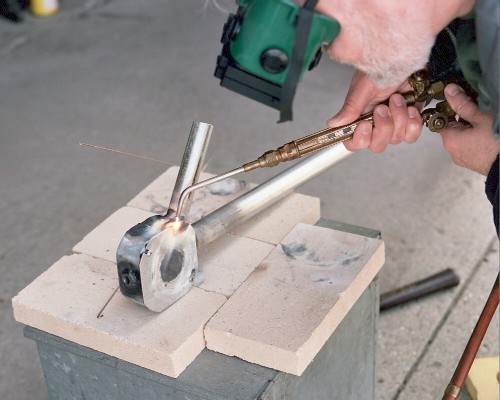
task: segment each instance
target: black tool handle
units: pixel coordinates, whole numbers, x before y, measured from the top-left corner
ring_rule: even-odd
[[[407,302],[435,292],[440,290],[458,285],[460,281],[453,269],[449,268],[443,271],[424,279],[405,286],[401,288],[385,293],[380,296],[380,309],[381,311]]]

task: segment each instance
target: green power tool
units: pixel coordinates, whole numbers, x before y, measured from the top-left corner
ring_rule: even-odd
[[[290,0],[236,0],[238,7],[236,14],[230,14],[224,26],[221,41],[223,45],[222,53],[218,56],[215,76],[220,79],[222,86],[280,111],[280,122],[292,120],[292,105],[296,87],[304,72],[313,68],[319,63],[324,45],[333,41],[340,31],[340,24],[333,19],[313,11],[318,0],[307,0],[302,8]]]

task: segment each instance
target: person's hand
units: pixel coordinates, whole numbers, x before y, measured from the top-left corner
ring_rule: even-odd
[[[343,142],[348,151],[353,151],[368,148],[375,153],[383,152],[389,144],[398,144],[402,142],[413,143],[418,139],[422,130],[422,123],[419,110],[414,106],[407,107],[403,97],[399,92],[404,93],[412,90],[407,81],[393,87],[382,89],[378,88],[364,72],[356,71],[353,78],[344,104],[339,113],[327,121],[328,127],[335,127],[351,123],[363,114],[374,111],[374,127],[367,121],[360,122],[356,128],[352,139]],[[389,105],[378,104],[389,98]]]
[[[492,114],[482,112],[470,97],[457,84],[448,84],[445,89],[445,95],[448,102],[452,108],[463,121],[449,123],[448,127],[441,132],[444,148],[449,152],[454,163],[461,166],[477,172],[486,176],[499,153],[500,149],[500,140],[494,138],[492,134],[493,117]]]

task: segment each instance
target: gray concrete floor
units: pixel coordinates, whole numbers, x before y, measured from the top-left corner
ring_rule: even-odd
[[[0,264],[3,275],[0,281],[0,398],[5,400],[46,399],[47,395],[35,345],[23,337],[22,328],[12,317],[10,299],[60,257],[71,252],[72,246],[113,211],[119,208],[165,169],[162,165],[78,147],[80,140],[179,163],[191,122],[198,119],[216,125],[208,156],[208,171],[218,174],[293,138],[323,128],[326,120],[340,108],[353,71],[324,59],[316,70],[308,73],[298,91],[294,109],[295,122],[277,125],[278,113],[219,87],[218,81],[212,77],[216,57],[220,50],[219,38],[226,14],[204,0],[175,1],[97,0],[84,2],[64,1],[59,15],[46,19],[29,18],[19,26],[0,20],[0,214],[3,228],[0,232]],[[301,192],[321,197],[322,217],[382,230],[387,249],[387,261],[380,278],[383,292],[451,267],[462,277],[458,287],[387,312],[381,315],[379,339],[378,399],[438,399],[452,373],[498,271],[498,242],[493,228],[490,207],[483,193],[484,178],[452,165],[437,136],[426,132],[417,144],[394,146],[381,155],[361,152],[301,188]],[[499,354],[498,313],[479,354],[495,355]],[[277,171],[253,172],[249,179],[258,183]],[[227,0],[222,4],[234,11],[234,2]]]

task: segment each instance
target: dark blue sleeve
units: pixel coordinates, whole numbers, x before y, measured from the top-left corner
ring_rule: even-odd
[[[498,155],[490,170],[485,184],[485,191],[487,196],[493,207],[493,211],[494,221],[498,237],[499,233],[499,177],[499,157]]]

